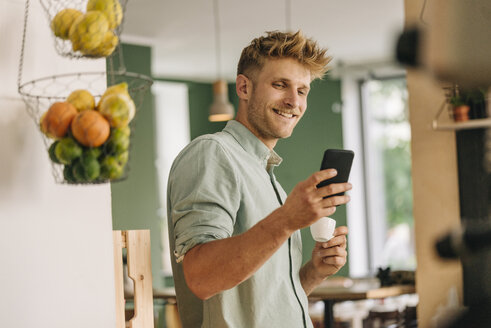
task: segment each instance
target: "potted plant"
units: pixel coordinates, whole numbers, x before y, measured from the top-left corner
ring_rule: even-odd
[[[469,120],[470,107],[467,100],[467,96],[460,92],[459,88],[456,84],[452,91],[453,91],[451,96],[449,102],[451,106],[452,114],[454,121],[459,122],[463,122]]]

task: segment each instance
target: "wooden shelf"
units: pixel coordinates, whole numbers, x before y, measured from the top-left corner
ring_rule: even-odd
[[[432,123],[432,128],[435,130],[463,130],[468,129],[487,128],[491,128],[491,118],[476,119],[472,119],[468,121],[462,122],[452,122],[444,123],[438,122],[438,118],[435,118]]]

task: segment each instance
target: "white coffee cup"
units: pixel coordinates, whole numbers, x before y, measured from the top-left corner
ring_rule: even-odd
[[[314,240],[318,242],[326,242],[330,240],[333,236],[334,231],[336,226],[336,222],[334,219],[327,217],[323,217],[310,226],[311,233]]]

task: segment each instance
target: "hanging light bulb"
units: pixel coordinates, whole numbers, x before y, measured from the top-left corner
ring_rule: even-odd
[[[228,87],[226,81],[221,79],[214,82],[213,87],[214,100],[210,108],[209,120],[213,122],[220,121],[226,121],[232,119],[234,115],[234,109],[233,105],[229,102],[228,97]]]
[[[215,29],[216,58],[217,74],[217,79],[213,85],[213,91],[214,99],[212,104],[210,107],[209,117],[209,121],[215,122],[220,121],[226,121],[232,119],[234,116],[234,107],[230,102],[228,98],[228,89],[226,81],[223,78],[222,80],[220,71],[221,67],[220,44],[220,33],[219,20],[218,5],[217,0],[213,0],[214,9]]]

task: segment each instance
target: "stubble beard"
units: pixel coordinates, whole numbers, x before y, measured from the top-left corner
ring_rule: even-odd
[[[265,139],[280,139],[289,137],[291,134],[286,135],[276,132],[272,122],[268,119],[267,112],[272,111],[272,107],[267,104],[260,104],[253,98],[249,105],[248,111],[249,115],[249,121],[252,127],[256,132],[259,136]]]

